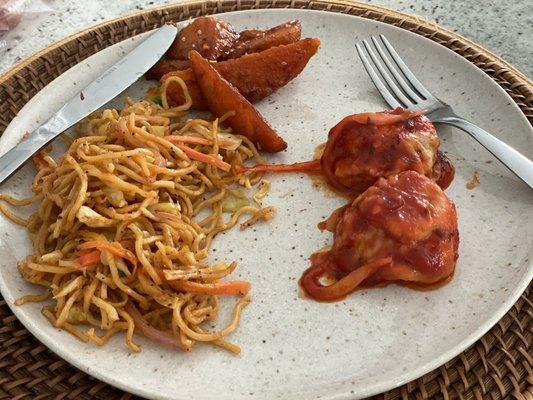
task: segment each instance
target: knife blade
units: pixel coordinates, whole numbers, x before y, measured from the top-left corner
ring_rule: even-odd
[[[177,27],[169,25],[165,25],[158,29],[131,51],[73,97],[65,104],[48,120],[0,158],[0,184],[4,181],[26,162],[29,158],[61,133],[94,111],[101,107],[126,89],[139,78],[160,59],[172,43],[177,33]]]

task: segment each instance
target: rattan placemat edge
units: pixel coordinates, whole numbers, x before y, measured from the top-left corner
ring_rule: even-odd
[[[466,43],[474,49],[481,53],[484,53],[506,67],[509,71],[523,80],[525,85],[533,91],[533,82],[523,73],[518,69],[493,52],[467,38],[440,25],[434,22],[418,16],[401,12],[388,7],[362,3],[357,1],[335,0],[333,1],[326,1],[331,4],[345,5],[348,7],[360,7],[380,13],[387,13],[428,28],[436,32],[440,32],[455,38]],[[128,18],[136,17],[151,12],[158,12],[168,10],[175,6],[174,4],[147,8],[139,11],[130,12],[108,20],[95,24],[91,25],[84,29],[73,33],[31,54],[20,62],[9,68],[0,75],[0,83],[4,81],[38,58],[47,53],[68,43],[77,39],[88,32],[93,31]],[[186,0],[179,2],[180,5],[195,6],[204,3],[211,3],[215,4],[221,2],[210,0]]]

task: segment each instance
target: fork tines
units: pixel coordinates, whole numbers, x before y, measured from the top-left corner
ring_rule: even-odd
[[[413,110],[423,109],[438,101],[418,80],[404,62],[384,35],[379,35],[379,37],[371,36],[372,45],[366,39],[360,44],[356,44],[356,48],[359,56],[365,68],[374,84],[391,108],[401,107]]]

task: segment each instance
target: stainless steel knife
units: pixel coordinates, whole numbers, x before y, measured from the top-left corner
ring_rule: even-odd
[[[177,33],[177,28],[170,25],[164,25],[153,33],[118,62],[112,66],[101,75],[73,97],[48,120],[0,158],[0,184],[4,181],[26,162],[29,158],[61,133],[115,97],[127,88],[139,78],[152,66],[157,62],[171,45]]]

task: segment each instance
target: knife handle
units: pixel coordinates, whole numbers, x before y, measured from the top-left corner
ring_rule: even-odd
[[[28,138],[24,139],[3,155],[0,159],[0,185],[20,168],[24,164],[37,152],[57,136],[55,132],[50,130],[48,122],[47,124],[43,125],[31,134],[30,134]]]

